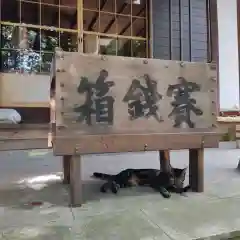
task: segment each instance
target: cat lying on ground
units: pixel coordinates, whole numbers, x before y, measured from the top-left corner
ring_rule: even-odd
[[[161,193],[164,198],[168,198],[171,196],[170,192],[180,193],[186,192],[190,189],[189,185],[184,188],[184,182],[187,168],[180,169],[169,166],[169,170],[166,172],[161,171],[157,169],[127,169],[122,171],[115,175],[108,174],[96,172],[93,173],[93,177],[108,181],[102,185],[100,189],[101,192],[106,192],[110,189],[113,193],[117,193],[120,188],[123,188],[135,186],[148,186]]]

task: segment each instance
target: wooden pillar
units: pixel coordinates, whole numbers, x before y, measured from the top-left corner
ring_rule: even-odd
[[[160,165],[160,169],[165,172],[169,170],[170,160],[170,151],[168,150],[161,150],[159,151]]]
[[[192,191],[197,192],[203,192],[204,190],[204,150],[202,149],[189,149],[189,183],[191,187]]]
[[[71,156],[66,155],[62,157],[63,171],[63,183],[66,184],[70,184],[70,166]]]
[[[81,156],[79,155],[72,155],[74,156],[70,156],[70,190],[71,204],[73,207],[77,207],[82,205],[82,200],[83,202],[82,195],[82,188],[81,169]]]

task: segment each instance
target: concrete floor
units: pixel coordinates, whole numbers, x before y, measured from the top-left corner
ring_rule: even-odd
[[[112,173],[128,167],[142,168],[159,167],[158,155],[154,152],[142,153],[116,154],[85,156],[83,160],[84,195],[86,202],[82,207],[73,209],[68,206],[69,200],[68,188],[60,183],[61,177],[61,162],[59,158],[53,157],[51,151],[34,151],[0,152],[0,239],[30,239],[34,240],[47,239],[60,240],[64,239],[97,240],[158,240],[181,239],[185,240],[192,239],[211,239],[207,237],[216,236],[212,239],[228,239],[229,237],[240,235],[240,173],[235,170],[240,154],[240,150],[232,149],[206,149],[205,154],[205,190],[204,194],[189,193],[185,196],[173,195],[171,199],[164,199],[157,193],[147,188],[136,188],[123,190],[117,195],[99,193],[100,182],[90,178],[93,171],[102,171]],[[178,167],[188,166],[188,151],[173,151],[171,165]]]

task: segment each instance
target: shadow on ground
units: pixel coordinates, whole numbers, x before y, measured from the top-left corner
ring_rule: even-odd
[[[69,185],[63,184],[61,179],[56,180],[39,184],[29,184],[25,183],[13,184],[5,188],[1,188],[0,191],[1,198],[0,199],[0,206],[5,207],[21,209],[25,210],[35,208],[47,203],[51,205],[58,206],[68,207],[70,203],[70,194]],[[146,187],[139,187],[124,189],[120,189],[118,194],[113,194],[112,192],[102,193],[100,192],[100,188],[103,181],[83,181],[83,202],[91,201],[92,202],[107,199],[116,199],[127,197],[140,196],[144,196],[150,194],[148,193],[159,195],[159,198],[163,198],[160,193],[156,192],[150,188]]]
[[[0,202],[0,206],[15,208],[29,209],[40,206],[44,203],[50,203],[51,205],[62,206],[67,206],[69,200],[68,191],[68,187],[64,185],[60,182],[49,183],[41,189],[34,189],[27,186],[13,185],[5,189],[0,189],[0,196],[1,194]]]

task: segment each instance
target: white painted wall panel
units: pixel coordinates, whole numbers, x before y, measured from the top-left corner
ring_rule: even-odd
[[[219,45],[219,66],[220,74],[219,78],[220,104],[220,110],[233,109],[239,106],[239,71],[238,48],[238,40],[237,17],[237,0],[217,0],[218,12],[218,23]]]

